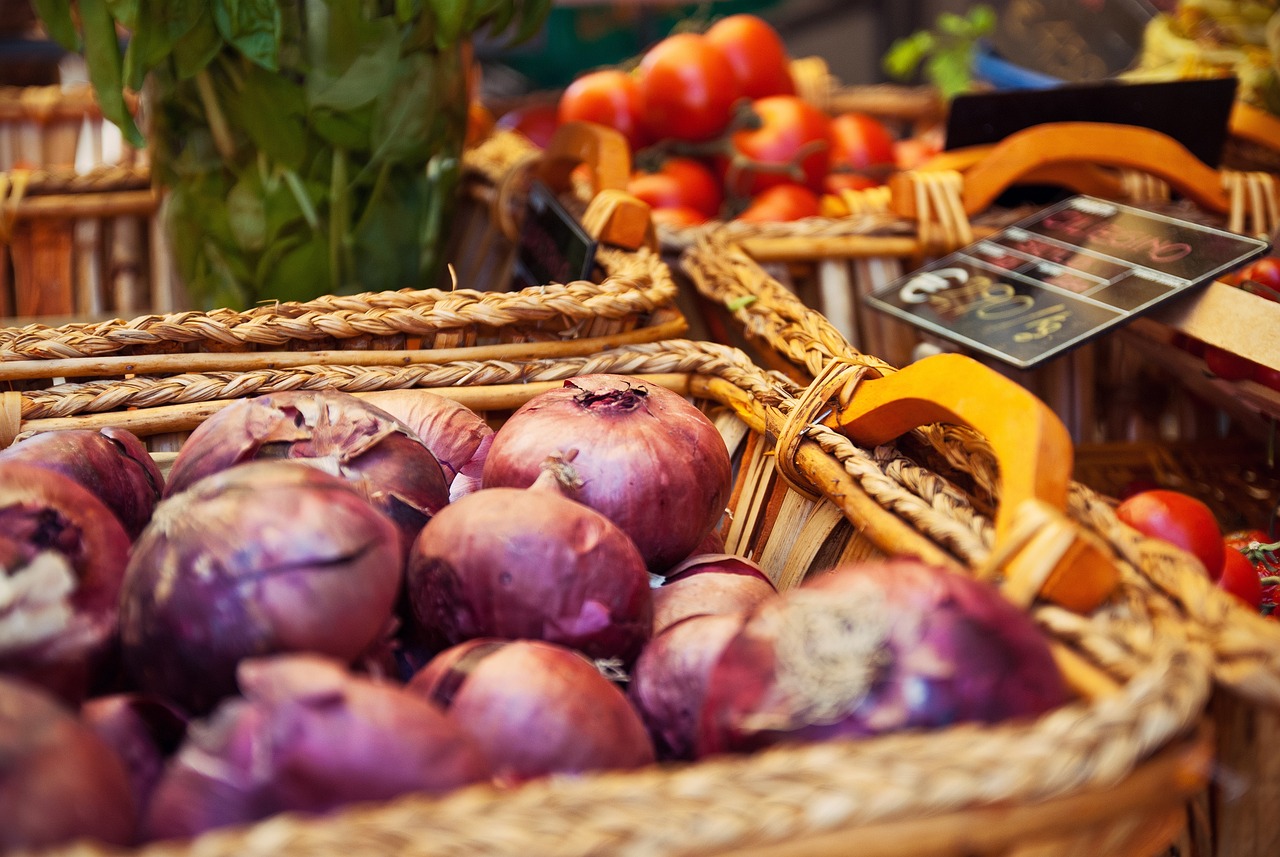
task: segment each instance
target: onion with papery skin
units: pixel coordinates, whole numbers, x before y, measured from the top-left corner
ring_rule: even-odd
[[[68,702],[76,703],[89,691],[92,681],[105,671],[115,648],[119,597],[131,543],[118,518],[86,488],[58,472],[22,462],[0,462],[0,672],[17,675],[49,689]]]
[[[71,478],[92,492],[119,518],[130,538],[136,538],[150,518],[164,488],[163,475],[139,438],[127,430],[109,427],[100,430],[72,429],[47,432],[31,436],[0,452],[0,461],[22,461],[55,470]]]
[[[764,600],[778,594],[775,586],[758,564],[745,558],[726,554],[709,554],[690,558],[672,569],[662,585],[652,589],[654,608],[654,635],[683,619],[695,615],[745,612]]]
[[[33,849],[71,843],[80,839],[92,839],[119,845],[131,844],[135,831],[135,808],[126,769],[110,748],[69,710],[44,691],[21,681],[0,676],[0,853],[19,848]]]
[[[290,651],[316,651],[350,662],[362,654],[390,629],[394,604],[402,583],[403,557],[396,527],[345,480],[295,461],[264,461],[241,465],[209,477],[163,502],[133,549],[122,592],[120,621],[125,663],[143,690],[171,699],[191,712],[202,712],[235,689],[235,664],[244,657]]]
[[[653,738],[661,758],[673,761],[692,758],[700,712],[712,671],[723,649],[739,630],[745,620],[745,613],[697,614],[671,625],[653,637],[635,664],[627,692]]]
[[[622,692],[580,653],[544,641],[479,639],[457,645],[438,655],[409,682],[408,688],[439,705],[482,747],[498,779],[516,783],[554,773],[574,773],[635,768],[654,762],[654,749],[641,720]]]
[[[697,755],[702,756],[725,751],[750,751],[779,742],[872,736],[892,731],[936,729],[960,722],[990,723],[1040,715],[1067,702],[1070,696],[1045,638],[1033,621],[989,584],[910,559],[846,564],[754,609],[740,632],[725,648],[712,673],[698,728]]]
[[[400,420],[415,432],[437,459],[443,468],[452,500],[478,489],[485,460],[495,432],[480,416],[466,407],[446,397],[424,389],[405,389],[369,392],[360,398],[375,405]]]
[[[569,379],[563,387],[539,394],[518,409],[496,433],[483,470],[484,487],[529,487],[539,475],[541,463],[550,455],[577,453],[572,463],[583,485],[567,495],[603,513],[634,540],[651,572],[661,574],[689,556],[724,513],[733,476],[726,444],[711,420],[678,393],[625,375],[595,374]]]
[[[263,459],[294,459],[341,477],[360,487],[368,499],[403,531],[405,549],[425,522],[449,501],[449,491],[441,465],[414,432],[390,414],[351,395],[335,391],[285,392],[238,400],[207,419],[188,437],[171,467],[164,496],[176,496],[202,478],[241,463]]]
[[[162,699],[137,693],[118,693],[87,700],[80,709],[80,720],[97,734],[122,762],[128,775],[135,806],[140,815],[149,803],[150,797],[163,772],[166,760],[179,746],[185,734],[187,722],[186,716]]]
[[[652,608],[648,577],[640,554],[626,534],[598,512],[559,494],[553,467],[530,489],[486,488],[458,499],[442,510],[423,528],[410,553],[406,578],[407,593],[421,630],[447,646],[478,637],[540,639],[577,649],[596,659],[617,658],[628,664],[638,655],[652,629]]]
[[[468,736],[438,708],[400,685],[351,674],[339,663],[319,656],[294,654],[242,661],[238,671],[243,696],[226,699],[209,717],[191,724],[185,741],[153,794],[144,831],[152,838],[188,837],[219,826],[255,821],[284,811],[323,813],[357,802],[384,801],[408,793],[441,794],[465,785],[490,780],[490,770],[482,752]]]

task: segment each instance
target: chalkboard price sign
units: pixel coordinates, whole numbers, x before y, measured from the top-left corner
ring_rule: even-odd
[[[1086,196],[1073,197],[933,263],[866,297],[869,305],[957,343],[1020,368],[1030,368],[1082,344],[1162,302],[1177,297],[1266,253],[1270,245],[1263,241]]]
[[[597,243],[561,203],[544,183],[535,180],[530,187],[526,210],[518,238],[516,260],[516,276],[526,286],[554,283],[562,283],[591,278],[593,272]]]

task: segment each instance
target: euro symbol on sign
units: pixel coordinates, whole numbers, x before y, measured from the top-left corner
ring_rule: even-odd
[[[943,268],[937,270],[925,272],[911,278],[899,292],[899,297],[904,303],[915,304],[927,302],[930,295],[967,282],[970,274],[963,268]]]

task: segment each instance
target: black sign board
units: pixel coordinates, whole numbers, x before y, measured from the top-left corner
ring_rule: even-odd
[[[1020,368],[1030,368],[1070,350],[1149,309],[1243,265],[1268,251],[1267,242],[1086,196],[1070,198],[931,264],[866,297],[869,305],[953,341]]]
[[[555,196],[545,184],[535,180],[530,187],[525,214],[518,239],[516,259],[516,276],[525,286],[553,283],[562,283],[591,278],[593,272],[597,243]]]

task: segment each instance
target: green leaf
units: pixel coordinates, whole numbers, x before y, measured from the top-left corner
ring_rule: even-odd
[[[301,85],[256,66],[247,66],[243,86],[236,88],[225,87],[218,94],[232,124],[245,132],[256,146],[273,160],[286,167],[295,170],[301,167],[307,151],[306,126],[302,119],[305,114],[305,99]]]
[[[81,39],[71,15],[70,0],[31,0],[32,6],[51,38],[68,51],[77,52],[81,50]]]
[[[201,15],[203,4],[194,0],[138,0],[136,7],[137,24],[130,38],[124,61],[124,73],[126,85],[135,90],[141,89],[147,73],[169,57],[177,40],[185,35],[195,26]]]
[[[552,6],[552,0],[529,0],[529,2],[519,3],[520,9],[519,26],[510,43],[518,44],[526,41],[538,33],[545,24]]]
[[[311,108],[328,108],[338,111],[348,111],[367,105],[394,83],[400,51],[398,32],[393,20],[387,18],[354,27],[352,31],[341,33],[346,23],[334,19],[326,55],[319,64],[314,63],[307,79],[307,101]]]
[[[896,79],[907,79],[913,74],[927,55],[934,47],[935,41],[931,33],[921,31],[894,42],[883,59],[883,66],[887,74]]]
[[[139,0],[106,0],[108,9],[113,19],[119,23],[122,27],[131,32],[137,28]]]
[[[969,52],[935,53],[926,63],[925,70],[928,77],[938,88],[943,98],[948,99],[968,90],[972,80]]]
[[[291,247],[287,246],[276,262],[261,272],[260,294],[283,301],[298,300],[307,300],[325,292],[331,277],[328,246],[321,236],[311,236]]]
[[[144,147],[145,141],[125,103],[123,92],[122,57],[115,26],[103,0],[80,0],[79,5],[84,38],[84,54],[89,73],[103,116],[118,126],[132,146]]]
[[[966,37],[969,31],[969,22],[966,18],[951,12],[941,12],[937,18],[936,25],[938,31],[944,34],[953,36]]]
[[[429,0],[436,17],[435,39],[437,48],[442,50],[454,45],[466,28],[473,0]]]
[[[228,195],[226,201],[227,213],[232,234],[238,246],[245,251],[260,251],[265,247],[267,234],[266,213],[261,182],[250,172],[240,178]]]
[[[196,24],[185,34],[174,43],[173,50],[174,68],[180,80],[189,79],[208,66],[225,44],[214,23],[211,10],[205,5]]]
[[[449,109],[449,105],[442,102],[446,93],[438,92],[436,70],[429,56],[420,53],[409,56],[400,61],[397,75],[392,86],[379,97],[375,106],[370,138],[373,153],[369,160],[369,166],[374,169],[384,160],[399,161],[416,152],[426,155],[434,148],[427,132],[433,118],[441,111]]]
[[[215,22],[220,33],[227,42],[234,45],[249,61],[274,72],[279,69],[279,48],[282,32],[282,17],[277,0],[215,0],[213,8]]]
[[[417,4],[412,0],[395,0],[395,14],[397,22],[401,24],[407,24],[413,20],[418,13]]]
[[[371,129],[373,120],[374,106],[370,104],[357,111],[338,112],[326,108],[310,111],[309,118],[314,132],[322,139],[334,146],[354,151],[369,151],[371,147]]]
[[[988,34],[994,30],[997,22],[996,12],[991,6],[984,4],[978,4],[970,9],[969,16],[970,31],[975,36],[982,36]]]

